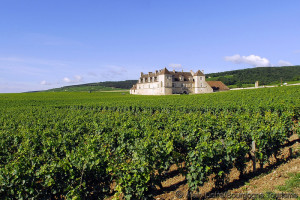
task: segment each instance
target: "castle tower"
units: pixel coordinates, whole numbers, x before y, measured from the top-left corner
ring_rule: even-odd
[[[172,93],[172,74],[165,68],[160,71],[158,76],[159,82],[160,93],[163,95],[173,94]]]
[[[193,75],[194,81],[194,91],[196,94],[199,93],[206,93],[213,92],[213,90],[208,84],[205,80],[205,75],[199,70]]]

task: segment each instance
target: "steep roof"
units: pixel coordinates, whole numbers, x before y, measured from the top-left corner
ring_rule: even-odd
[[[193,75],[196,76],[206,76],[199,70]]]
[[[192,72],[179,72],[175,71],[177,72],[171,71],[170,74],[172,74],[175,79],[179,79],[180,76],[183,76],[185,81],[190,81],[189,78],[194,78],[193,77],[191,73]],[[190,80],[192,81],[193,79]]]
[[[163,68],[165,69],[162,69],[160,73],[161,75],[166,74],[170,74],[170,72],[166,69],[168,68]]]
[[[219,88],[219,91],[222,91],[229,90],[229,89],[223,82],[219,81],[205,81],[212,87]]]
[[[154,77],[158,75],[163,75],[167,74],[175,76],[173,77],[175,78],[179,78],[179,76],[184,76],[184,79],[188,80],[190,78],[188,77],[199,76],[205,76],[199,69],[194,75],[190,72],[171,71],[170,71],[166,68],[160,70],[155,72],[150,72],[147,74],[143,74],[143,72],[140,78],[143,78]]]
[[[131,88],[131,90],[136,90],[137,89],[137,85],[136,84],[132,86],[134,87]]]

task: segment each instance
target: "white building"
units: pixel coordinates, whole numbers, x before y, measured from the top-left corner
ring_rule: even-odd
[[[182,94],[189,94],[210,93],[214,91],[229,90],[229,88],[219,81],[205,81],[205,75],[199,70],[194,73],[193,71],[187,72],[168,71],[165,67],[164,69],[146,74],[141,73],[141,76],[138,81],[130,90],[130,94],[151,95],[159,95]]]

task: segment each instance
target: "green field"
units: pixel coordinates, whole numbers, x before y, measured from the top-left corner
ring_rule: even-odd
[[[160,187],[165,172],[174,164],[178,165],[180,173],[185,177],[191,191],[205,183],[210,175],[213,175],[216,187],[222,187],[230,170],[235,167],[243,174],[253,140],[256,144],[256,159],[262,165],[267,162],[269,157],[278,155],[281,147],[292,133],[299,133],[300,86],[281,87],[194,95],[150,96],[134,96],[127,93],[49,92],[14,94],[0,94],[0,198],[5,199],[102,199],[107,196],[123,194],[125,199],[147,199],[152,198],[155,186]],[[113,192],[111,185],[115,185]]]

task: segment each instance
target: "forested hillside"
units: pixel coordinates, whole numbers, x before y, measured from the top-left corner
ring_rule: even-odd
[[[299,66],[277,67],[261,67],[253,68],[238,70],[222,72],[216,73],[206,74],[207,80],[218,80],[229,86],[231,85],[235,85],[239,86],[243,84],[253,84],[256,82],[254,81],[259,81],[259,84],[262,85],[274,84],[278,84],[282,82],[293,81],[300,81],[300,66],[298,65]]]
[[[48,90],[49,91],[57,91],[55,92],[62,91],[108,91],[112,90],[129,89],[135,84],[136,84],[137,80],[126,80],[124,81],[110,81],[104,82],[90,83],[77,85],[65,86],[60,88],[56,88]]]

